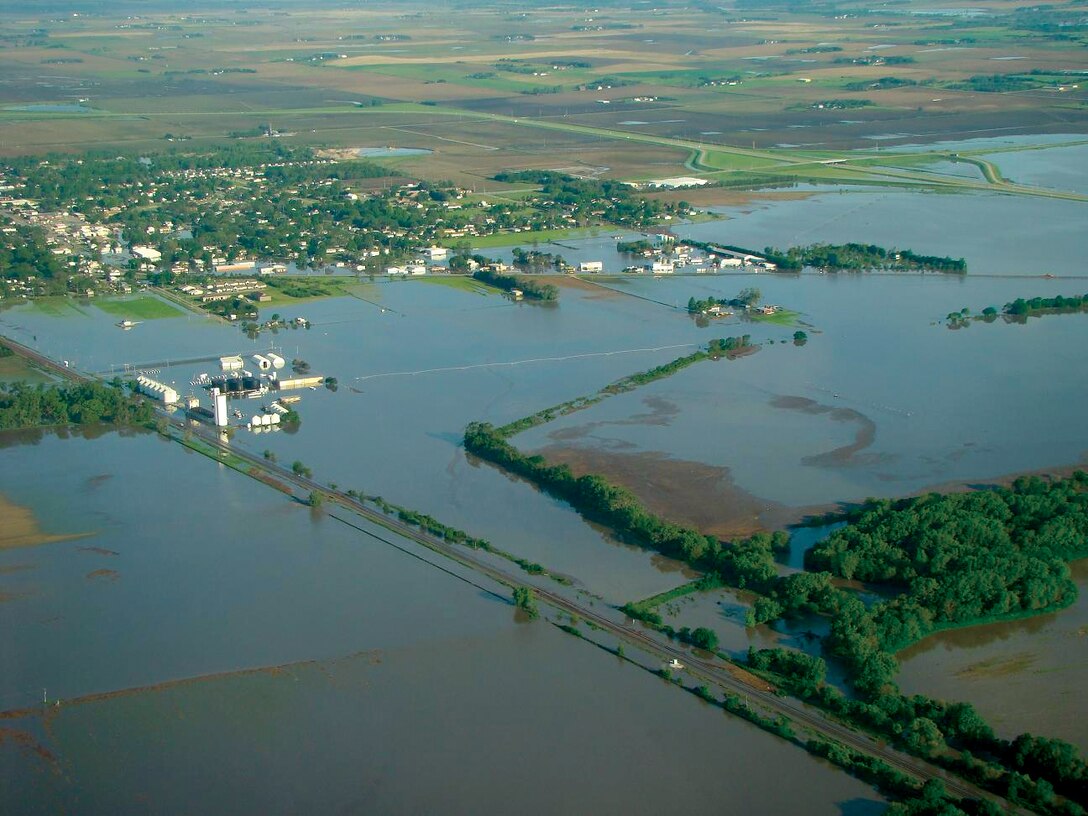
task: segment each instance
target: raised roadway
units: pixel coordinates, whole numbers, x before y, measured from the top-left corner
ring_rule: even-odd
[[[768,712],[784,716],[794,724],[880,760],[919,781],[939,779],[952,796],[992,800],[1009,813],[1024,814],[1031,813],[923,760],[900,752],[867,734],[852,729],[795,699],[784,697],[742,681],[721,661],[704,659],[646,630],[639,623],[629,624],[615,608],[607,615],[557,592],[527,583],[523,575],[506,570],[486,561],[464,546],[453,545],[367,506],[342,491],[332,489],[254,454],[222,442],[214,428],[173,418],[167,418],[175,432],[189,431],[225,456],[229,455],[245,462],[257,471],[274,475],[278,480],[294,487],[304,496],[316,492],[367,520],[446,557],[498,583],[509,587],[529,586],[539,599],[555,609],[581,619],[625,642],[665,661],[676,659],[684,664],[684,670],[691,678],[710,683],[753,702]],[[72,380],[85,381],[95,378],[63,365],[23,345],[5,338],[4,343],[17,353],[46,369]],[[357,528],[371,537],[395,547],[395,542],[361,528]],[[351,521],[330,512],[333,518],[351,525]]]

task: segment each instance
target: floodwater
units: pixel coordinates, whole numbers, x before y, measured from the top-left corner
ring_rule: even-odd
[[[773,339],[758,354],[736,360],[699,363],[677,374],[522,434],[516,441],[523,448],[558,450],[570,448],[604,451],[616,460],[660,452],[672,459],[727,469],[732,484],[749,494],[798,509],[874,496],[899,496],[949,482],[987,480],[1011,473],[1080,463],[1088,453],[1088,432],[1080,408],[1088,398],[1088,379],[1081,350],[1088,341],[1088,320],[1081,314],[1050,316],[1020,324],[977,323],[956,332],[934,322],[963,306],[1002,305],[1024,292],[1043,295],[1081,293],[1088,281],[980,279],[927,276],[804,276],[797,278],[764,275],[627,281],[623,290],[669,303],[709,295],[732,297],[743,286],[759,286],[766,300],[799,311],[809,339],[803,347],[792,344],[793,328],[721,319],[702,330],[704,338],[751,333],[754,343]],[[692,321],[660,308],[662,321]]]
[[[4,437],[4,472],[22,476],[3,485],[11,500],[36,511],[47,533],[94,533],[78,540],[0,552],[0,587],[12,593],[0,622],[5,669],[0,681],[2,710],[31,709],[3,720],[0,767],[1,799],[21,812],[187,812],[198,800],[200,812],[506,813],[514,800],[525,813],[582,812],[618,813],[672,807],[747,813],[807,812],[864,816],[883,807],[867,786],[654,677],[542,622],[524,623],[486,582],[383,530],[376,534],[444,567],[445,572],[149,433],[63,438],[47,433]],[[43,694],[52,702],[44,720],[38,712]],[[784,772],[804,784],[776,785]]]
[[[1081,593],[1073,607],[1056,613],[1018,621],[993,624],[935,634],[901,653],[900,684],[906,694],[922,693],[940,698],[970,700],[1001,736],[1011,738],[1023,732],[1066,739],[1088,753],[1088,727],[1086,723],[1083,691],[1088,680],[1088,560],[1073,563],[1073,576]]]
[[[287,317],[304,316],[313,326],[247,339],[236,326],[200,316],[148,321],[125,333],[101,309],[19,305],[0,311],[0,332],[84,371],[144,371],[188,394],[196,374],[216,371],[218,355],[276,350],[338,380],[337,390],[300,391],[298,433],[236,431],[230,444],[311,467],[317,480],[384,496],[570,577],[598,603],[620,604],[672,588],[691,577],[679,564],[616,541],[560,502],[465,455],[460,438],[471,420],[505,423],[684,355],[713,337],[748,333],[763,349],[743,359],[705,363],[516,437],[519,447],[587,452],[627,464],[668,460],[676,479],[699,467],[710,512],[733,506],[780,522],[819,506],[1077,464],[1088,451],[1084,358],[1088,319],[1078,314],[946,329],[943,316],[1025,297],[1088,293],[1083,275],[1083,203],[999,196],[855,191],[729,209],[729,221],[677,227],[685,236],[749,246],[856,240],[968,258],[969,275],[719,275],[566,282],[558,304],[532,304],[417,280],[364,284],[352,296],[276,308]],[[226,768],[281,796],[264,809],[330,809],[304,795],[390,812],[429,810],[443,788],[487,812],[519,790],[529,811],[641,809],[736,802],[738,812],[829,811],[868,812],[864,787],[726,719],[629,668],[541,625],[524,626],[487,590],[435,569],[152,435],[56,438],[0,449],[7,498],[35,510],[50,536],[92,532],[95,537],[0,553],[3,651],[2,709],[32,705],[42,693],[67,698],[251,668],[320,661],[280,673],[234,676],[63,708],[50,725],[67,778],[40,787],[39,810],[77,796],[123,811],[118,791],[137,790],[177,811],[186,792],[185,760]],[[798,311],[809,342],[795,347],[792,327],[730,319],[700,326],[681,310],[689,297],[732,296],[747,285],[761,288],[765,300]],[[569,258],[624,263],[607,237],[540,247]],[[1044,699],[1053,674],[1021,672],[1024,693]],[[799,629],[757,633],[757,641],[803,646]],[[805,786],[777,785],[788,757],[796,754]],[[718,621],[724,607],[691,603],[691,620]],[[644,784],[692,777],[708,756],[716,759],[697,785]],[[978,682],[956,687],[981,707],[992,690]],[[211,810],[238,810],[226,789],[210,794]],[[1036,622],[1036,637],[1078,613],[1069,611]],[[299,784],[297,753],[316,758]],[[742,623],[729,633],[731,648],[744,649]],[[246,420],[264,400],[235,402]]]
[[[433,151],[429,149],[421,148],[387,147],[364,147],[356,149],[356,154],[361,157],[368,158],[383,158],[413,156],[431,154]]]
[[[1082,226],[1088,214],[1088,203],[988,194],[947,194],[875,189],[813,195],[805,199],[747,204],[741,207],[714,208],[715,212],[731,219],[727,222],[705,222],[676,228],[677,235],[704,241],[716,241],[758,250],[771,246],[782,248],[807,244],[857,242],[911,250],[923,254],[966,259],[969,276],[1000,276],[1085,275],[1081,259],[1088,243]],[[1035,152],[1001,155],[999,164],[1003,169],[1012,155],[1026,162]]]
[[[91,112],[92,108],[86,106],[81,104],[63,103],[32,103],[34,104],[14,105],[5,106],[2,110],[19,112],[76,113]]]

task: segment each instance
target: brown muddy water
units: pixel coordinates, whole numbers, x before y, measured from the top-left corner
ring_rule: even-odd
[[[682,228],[694,238],[758,246],[858,239],[968,259],[969,276],[725,275],[610,283],[637,298],[572,284],[552,309],[412,281],[381,285],[381,307],[352,297],[293,306],[313,327],[249,340],[232,327],[193,315],[118,332],[113,317],[95,308],[53,315],[26,305],[0,310],[0,332],[86,371],[147,369],[182,392],[209,366],[171,361],[276,349],[340,380],[339,391],[304,392],[298,434],[236,432],[232,445],[311,467],[317,479],[384,496],[578,580],[595,603],[623,604],[688,580],[679,564],[617,541],[562,504],[462,453],[461,434],[474,419],[503,424],[679,357],[710,338],[747,333],[764,348],[752,358],[706,363],[514,438],[523,450],[563,447],[590,466],[625,472],[642,498],[714,529],[747,529],[819,506],[1073,464],[1088,451],[1084,357],[1088,319],[1074,314],[950,332],[939,323],[949,311],[1003,304],[1015,298],[1085,293],[1084,274],[1083,204],[996,196],[940,196],[879,192],[821,195],[731,211],[732,221]],[[109,812],[192,809],[193,790],[207,790],[205,812],[332,810],[379,812],[489,811],[638,811],[679,807],[742,813],[869,812],[868,789],[812,760],[538,623],[517,624],[508,605],[458,568],[446,573],[154,436],[31,434],[0,442],[0,494],[32,513],[44,537],[95,536],[0,551],[1,710],[90,695],[211,675],[220,679],[88,702],[18,726],[29,736],[4,738],[0,790],[24,812],[74,809]],[[942,645],[905,661],[904,682],[946,683],[996,720],[1027,699],[1041,708],[1026,727],[1067,729],[1080,720],[1078,705],[1052,693],[1056,677],[1081,677],[1057,659],[1083,642],[1071,634],[1046,658],[1030,647],[1080,613],[1070,609],[985,644],[948,644],[948,656],[982,651],[944,672]],[[765,300],[798,311],[810,341],[794,347],[791,327],[731,320],[700,326],[682,312],[689,297],[732,297],[744,286],[759,286]],[[563,255],[572,261],[615,257],[613,240],[577,242]],[[57,779],[26,739],[53,753],[64,772]],[[305,663],[299,670],[232,676],[231,671]],[[382,664],[338,660],[360,653],[384,655]],[[714,620],[721,606],[692,612],[691,620]]]
[[[25,478],[4,486],[49,534],[95,528],[89,539],[0,552],[0,590],[26,593],[6,603],[0,629],[5,668],[0,685],[0,717],[0,800],[11,813],[300,813],[454,813],[561,812],[627,813],[681,807],[702,812],[867,814],[880,812],[880,801],[867,786],[641,670],[541,622],[519,623],[512,606],[468,575],[442,571],[291,501],[260,484],[150,435],[57,438],[47,433],[33,445],[9,446],[0,455]],[[777,784],[784,772],[798,783]]]
[[[1064,738],[1088,753],[1088,705],[1083,692],[1088,683],[1088,559],[1073,563],[1073,575],[1081,594],[1075,604],[1064,611],[1022,620],[936,633],[897,655],[902,666],[898,681],[905,692],[972,702],[1001,736],[1011,738],[1022,732]]]

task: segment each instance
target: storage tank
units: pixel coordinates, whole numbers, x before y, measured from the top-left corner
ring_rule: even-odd
[[[243,377],[241,383],[242,389],[247,390],[256,390],[260,388],[260,381],[255,377]]]
[[[272,353],[265,355],[275,369],[282,369],[285,365],[285,359],[279,355]]]
[[[259,354],[255,354],[252,358],[253,362],[257,365],[258,369],[262,371],[266,371],[272,369],[272,361],[268,358]]]
[[[273,414],[268,417],[271,425],[278,425],[281,420],[280,416],[277,414]]]
[[[214,420],[217,427],[224,427],[228,425],[228,419],[226,397],[218,388],[214,388],[210,391],[213,402],[213,410]]]

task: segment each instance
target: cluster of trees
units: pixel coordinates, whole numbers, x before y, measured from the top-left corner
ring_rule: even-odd
[[[520,247],[515,247],[512,251],[512,260],[516,266],[534,269],[550,267],[561,268],[566,264],[561,255],[533,250],[526,250]]]
[[[56,425],[106,423],[122,425],[147,424],[154,418],[151,403],[126,395],[118,382],[114,387],[92,382],[86,383],[51,386],[42,385],[32,386],[21,383],[0,384],[0,430]]]
[[[1010,741],[996,737],[991,727],[969,703],[937,701],[920,695],[909,696],[889,692],[873,699],[851,698],[825,682],[827,663],[821,658],[786,649],[749,649],[748,664],[753,670],[770,677],[780,688],[849,722],[887,738],[909,752],[928,759],[993,792],[1044,813],[1084,814],[1076,802],[1088,798],[1088,769],[1074,746],[1064,742],[1023,734]],[[1054,793],[1070,798],[1070,803],[1057,800]]]
[[[630,186],[618,181],[581,179],[553,171],[527,170],[499,173],[493,179],[508,183],[524,183],[540,185],[541,195],[533,199],[534,206],[546,212],[562,212],[573,217],[577,226],[603,221],[639,229],[652,225],[661,215],[678,211],[676,205],[639,197]]]
[[[1002,316],[1009,322],[1025,322],[1027,317],[1051,314],[1058,314],[1088,311],[1088,294],[1081,296],[1074,295],[1068,296],[1059,295],[1051,298],[1036,297],[1031,299],[1019,298],[1005,304],[1001,311],[993,306],[985,307],[980,314],[972,314],[969,308],[965,307],[959,311],[949,313],[946,317],[949,327],[955,329],[964,328],[970,325],[972,321],[980,321],[990,323]]]
[[[558,287],[552,284],[543,283],[524,276],[509,275],[486,269],[478,269],[473,274],[473,278],[489,285],[508,291],[515,289],[521,290],[525,297],[543,301],[556,301],[558,297]]]
[[[576,478],[566,465],[549,465],[543,457],[523,455],[507,442],[507,436],[524,428],[522,421],[499,429],[476,422],[465,431],[465,449],[527,479],[627,539],[679,559],[729,585],[754,591],[759,596],[747,619],[750,625],[789,616],[818,613],[833,619],[826,647],[844,660],[859,696],[851,699],[826,683],[826,664],[819,658],[784,650],[751,651],[749,659],[754,669],[769,672],[790,692],[899,743],[903,748],[939,763],[996,793],[1046,814],[1084,813],[1073,801],[1088,796],[1088,772],[1076,749],[1063,742],[1024,735],[1011,742],[999,739],[971,706],[902,695],[893,681],[898,668],[893,652],[942,625],[971,623],[988,617],[1035,612],[1070,602],[1076,593],[1065,562],[1088,554],[1088,475],[1081,473],[1063,481],[1019,480],[1009,489],[892,502],[875,500],[851,515],[854,524],[835,533],[809,556],[808,567],[827,569],[780,576],[774,555],[788,547],[788,536],[781,532],[728,543],[651,515],[631,493],[592,474]],[[822,742],[808,747],[905,800],[903,813],[988,813],[985,803],[961,803],[958,811],[931,791],[910,785],[897,790],[893,770],[841,747]],[[625,613],[706,649],[716,634],[672,629],[663,623],[656,598],[623,606]],[[903,586],[901,595],[868,607],[857,596],[834,585],[835,576]],[[550,411],[527,418],[533,425]]]
[[[539,614],[534,595],[529,587],[519,586],[514,588],[513,595],[513,599],[516,607],[524,611],[531,618],[536,618]]]
[[[1088,475],[1080,471],[1071,478],[1047,482],[1036,477],[1019,479],[1009,488],[945,495],[935,494],[897,502],[873,501],[850,525],[836,531],[806,554],[806,567],[828,570],[838,577],[904,587],[903,594],[865,614],[881,648],[891,653],[931,632],[936,626],[966,623],[1013,615],[1032,614],[1070,604],[1077,594],[1066,563],[1088,555]],[[838,638],[851,640],[861,634],[843,629]]]
[[[7,159],[2,167],[21,185],[20,193],[41,202],[43,212],[66,209],[83,214],[91,223],[108,224],[121,230],[128,244],[150,244],[162,254],[161,266],[209,264],[216,255],[231,261],[242,255],[290,260],[302,266],[317,267],[336,260],[350,261],[375,248],[406,255],[422,240],[439,240],[447,230],[470,228],[482,235],[515,228],[539,229],[608,222],[639,227],[676,207],[643,200],[619,182],[586,181],[552,173],[528,173],[534,183],[543,178],[541,194],[523,206],[506,203],[450,209],[445,204],[462,193],[450,182],[412,182],[358,194],[356,181],[397,174],[378,164],[361,160],[337,162],[320,159],[308,148],[291,146],[279,140],[242,141],[213,149],[169,151],[140,157],[91,152],[77,159],[53,154],[45,159]],[[21,236],[13,245],[33,245]],[[58,262],[39,253],[41,261]]]
[[[549,465],[541,456],[528,456],[518,451],[490,423],[473,423],[466,429],[464,441],[467,451],[531,481],[549,493],[568,502],[586,517],[607,525],[623,537],[651,547],[664,554],[691,562],[699,562],[713,546],[721,546],[715,538],[705,536],[691,529],[662,520],[645,510],[633,494],[594,475],[576,477],[567,465]]]
[[[618,242],[616,246],[616,251],[623,254],[641,255],[649,253],[653,251],[654,245],[649,241],[645,239],[626,242],[622,241]]]
[[[1037,297],[1029,299],[1019,298],[1005,305],[1003,311],[1007,314],[1013,316],[1028,316],[1041,313],[1079,311],[1088,309],[1088,294],[1079,297],[1075,295],[1046,298]],[[983,316],[990,314],[996,314],[996,309],[989,307],[983,311]]]
[[[873,90],[880,90],[916,86],[920,83],[914,80],[891,76],[887,76],[872,81],[862,80],[848,83],[844,85],[844,89],[852,91]]]
[[[1012,74],[994,74],[990,75],[975,75],[963,81],[950,83],[948,87],[959,90],[1000,93],[1025,90],[1039,87],[1042,83],[1024,75]]]
[[[66,292],[66,277],[63,263],[46,242],[44,231],[37,227],[11,223],[5,219],[4,226],[14,226],[15,232],[0,232],[0,294],[8,294],[11,281],[25,282],[35,278],[38,284],[36,290],[42,293]]]
[[[928,270],[961,274],[966,272],[966,261],[962,259],[917,254],[910,250],[886,249],[877,245],[854,243],[841,244],[816,244],[783,250],[767,246],[762,254],[782,271],[798,271],[807,266],[833,271],[859,271],[877,269],[904,270]]]
[[[1012,486],[994,490],[869,503],[850,525],[835,532],[805,555],[807,568],[825,569],[839,577],[898,586],[903,593],[868,610],[856,597],[841,605],[831,627],[831,645],[853,663],[865,687],[874,692],[890,681],[895,663],[890,654],[943,626],[959,626],[995,618],[1036,614],[1073,603],[1077,591],[1066,562],[1088,556],[1088,474],[1078,471],[1072,478],[1047,482],[1037,478],[1017,479]]]
[[[722,357],[733,358],[743,351],[756,348],[750,341],[750,335],[747,334],[740,337],[731,337],[713,340],[708,343],[708,353],[711,358],[718,358]]]
[[[762,297],[761,291],[757,288],[750,287],[743,289],[735,298],[717,298],[710,296],[704,299],[689,298],[687,309],[689,313],[694,314],[704,313],[714,306],[726,306],[738,308],[747,308],[758,304]]]

